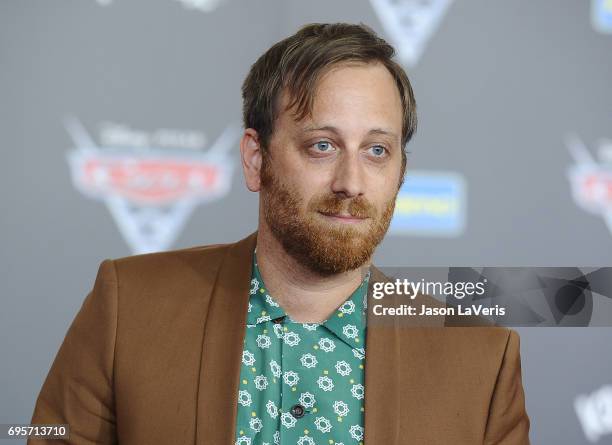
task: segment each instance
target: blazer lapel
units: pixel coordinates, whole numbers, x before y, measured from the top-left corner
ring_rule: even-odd
[[[238,385],[245,329],[250,283],[252,255],[256,244],[256,231],[244,239],[229,246],[227,253],[220,267],[212,293],[205,322],[198,391],[196,445],[232,445],[235,441],[235,432]]]
[[[364,423],[365,445],[377,444],[394,445],[399,443],[399,424],[400,412],[399,379],[400,359],[399,330],[396,317],[389,317],[389,322],[382,325],[380,321],[372,323],[371,308],[377,301],[372,299],[372,288],[375,282],[388,281],[382,272],[375,267],[371,265],[371,278],[369,283],[368,298],[365,369],[365,410]]]

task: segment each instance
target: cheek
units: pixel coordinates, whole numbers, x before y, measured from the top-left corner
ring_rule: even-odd
[[[297,207],[299,207],[298,211],[302,212],[307,211],[312,202],[316,200],[317,196],[317,191],[313,184],[305,180],[298,175],[294,175],[294,178],[286,177],[285,182],[287,186],[287,189]]]
[[[398,191],[398,183],[399,179],[393,178],[389,178],[389,180],[386,180],[378,184],[375,189],[375,194],[372,199],[376,199],[379,208],[383,208],[387,206],[388,203],[396,198]]]
[[[312,199],[324,195],[328,195],[332,192],[331,185],[331,181],[325,171],[310,171],[304,168],[298,171],[295,171],[292,175],[288,174],[288,178],[293,175],[291,179],[295,190],[308,202]]]

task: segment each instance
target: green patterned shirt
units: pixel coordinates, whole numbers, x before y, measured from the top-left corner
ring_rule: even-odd
[[[246,331],[242,357],[237,410],[236,445],[336,445],[363,444],[364,430],[364,380],[367,289],[369,277],[369,271],[360,285],[336,311],[323,323],[301,323],[293,321],[267,291],[258,269],[256,257],[254,253]]]

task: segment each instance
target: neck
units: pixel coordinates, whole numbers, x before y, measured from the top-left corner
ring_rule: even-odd
[[[319,323],[325,321],[350,295],[361,283],[362,277],[359,268],[354,270],[329,276],[322,276],[300,264],[286,252],[280,243],[264,224],[260,224],[257,236],[257,258],[259,270],[269,292],[289,316],[295,321],[305,323]],[[370,265],[368,260],[365,266]]]

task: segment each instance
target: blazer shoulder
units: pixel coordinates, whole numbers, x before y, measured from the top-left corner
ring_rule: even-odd
[[[228,250],[232,243],[196,246],[160,252],[133,255],[104,260],[101,264],[113,269],[119,295],[119,306],[124,310],[132,311],[147,307],[153,311],[157,304],[167,304],[170,300],[184,305],[187,300],[196,299],[209,295]]]
[[[159,273],[166,275],[171,272],[177,267],[186,267],[189,269],[203,267],[208,268],[217,264],[221,261],[228,248],[233,244],[230,243],[203,245],[165,251],[133,255],[115,258],[111,260],[114,264],[117,270],[118,275],[133,274],[142,274]]]

